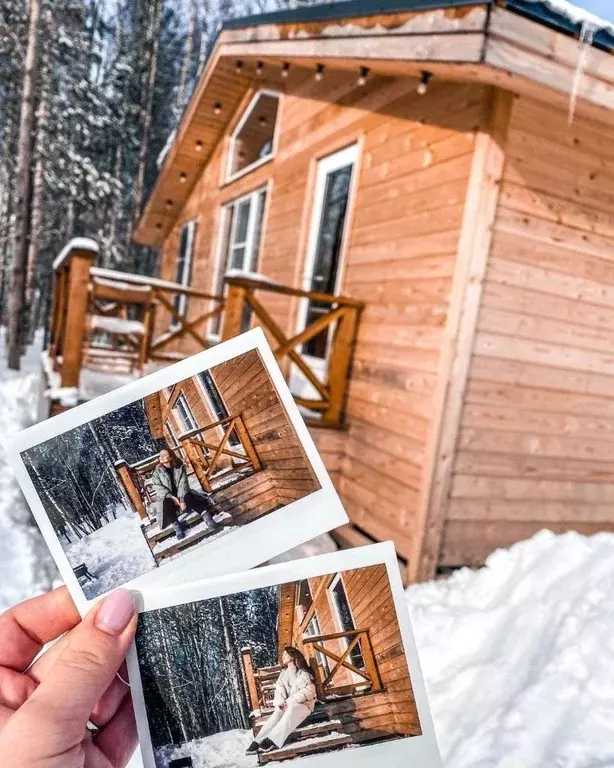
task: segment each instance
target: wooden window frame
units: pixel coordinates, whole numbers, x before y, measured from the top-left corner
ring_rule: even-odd
[[[224,183],[230,183],[271,161],[275,157],[278,147],[280,116],[282,101],[282,92],[268,88],[260,88],[254,94],[247,105],[229,138],[225,164]],[[234,173],[231,170],[234,157],[237,136],[249,118],[262,95],[274,97],[278,100],[277,112],[273,132],[271,151],[268,155],[255,161],[247,166]]]
[[[184,392],[181,392],[176,399],[173,409],[177,414],[183,428],[183,432],[187,432],[198,427],[198,423],[194,415]],[[193,426],[186,427],[178,405],[180,401],[184,404],[186,412],[187,412],[192,420]]]

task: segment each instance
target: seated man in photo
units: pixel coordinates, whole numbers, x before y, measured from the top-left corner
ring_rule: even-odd
[[[185,538],[187,527],[179,518],[183,512],[193,510],[201,515],[209,530],[214,531],[218,529],[218,525],[213,519],[211,513],[213,502],[207,494],[197,492],[189,488],[186,469],[183,463],[168,449],[163,449],[159,455],[159,462],[151,477],[151,485],[156,494],[156,516],[161,530],[172,524],[178,539]]]

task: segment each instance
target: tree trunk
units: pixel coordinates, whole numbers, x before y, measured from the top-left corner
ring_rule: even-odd
[[[37,73],[40,0],[30,0],[28,38],[25,62],[20,118],[18,153],[18,166],[15,190],[17,203],[15,228],[13,240],[11,276],[8,303],[7,343],[9,368],[19,371],[21,352],[20,329],[22,325],[24,305],[28,250],[28,237],[30,225],[31,169],[30,165],[32,156],[35,88]]]
[[[32,186],[30,235],[28,247],[24,315],[27,319],[27,324],[23,331],[27,334],[28,342],[31,342],[33,334],[36,329],[34,313],[34,292],[36,283],[38,258],[42,231],[44,178],[43,171],[43,138],[46,121],[46,102],[42,100],[39,109],[35,154],[36,155]]]
[[[149,18],[147,28],[147,45],[149,53],[146,68],[144,72],[144,92],[141,99],[141,140],[138,157],[136,177],[134,187],[131,223],[133,233],[139,220],[144,195],[146,164],[152,118],[152,109],[157,67],[161,14],[161,0],[153,0],[150,7]]]
[[[185,107],[187,86],[193,53],[195,46],[195,36],[197,27],[198,7],[198,0],[191,0],[191,5],[182,66],[177,94],[176,105],[176,109],[177,121],[179,121]]]

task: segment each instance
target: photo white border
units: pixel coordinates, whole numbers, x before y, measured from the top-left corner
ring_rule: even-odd
[[[364,768],[385,764],[388,768],[442,768],[432,719],[394,546],[391,541],[259,568],[249,571],[158,590],[147,588],[135,594],[139,612],[146,612],[255,589],[353,569],[382,564],[386,567],[423,735],[401,738],[373,744],[361,744],[355,748],[296,758],[290,764],[300,761],[301,768]],[[136,647],[133,642],[127,657],[128,670],[144,768],[156,768],[151,741]]]
[[[248,569],[267,561],[321,534],[347,523],[348,519],[319,453],[296,405],[262,329],[255,328],[243,334],[153,373],[26,429],[4,443],[7,457],[65,583],[82,615],[104,595],[88,600],[76,577],[22,459],[21,453],[50,439],[206,370],[253,350],[258,351],[321,488],[309,494],[200,547],[185,552],[182,557],[147,572],[121,586],[136,590],[145,585],[165,586]]]

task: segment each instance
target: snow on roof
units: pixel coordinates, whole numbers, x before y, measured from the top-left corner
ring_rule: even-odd
[[[88,250],[97,254],[99,251],[99,247],[97,242],[89,238],[82,237],[78,237],[70,240],[65,246],[53,262],[52,267],[54,271],[58,270],[70,253],[75,250]]]
[[[614,23],[601,18],[585,9],[573,4],[567,0],[528,0],[528,2],[539,3],[545,5],[548,9],[565,17],[574,24],[586,25],[592,27],[596,30],[602,29],[614,34]]]

